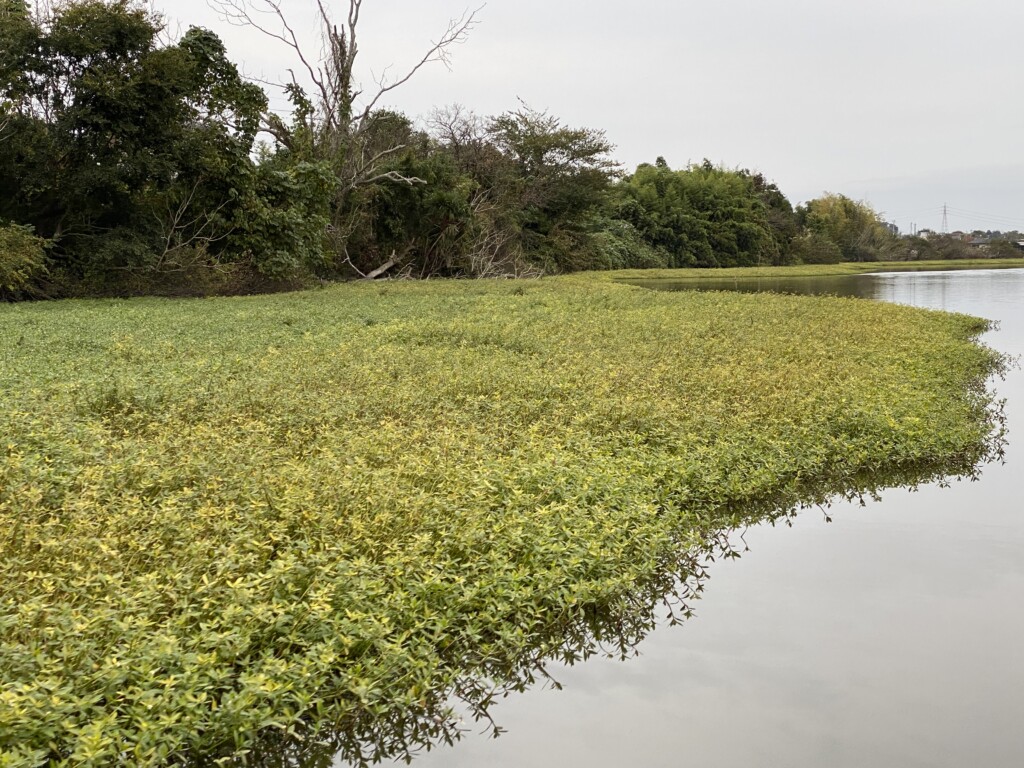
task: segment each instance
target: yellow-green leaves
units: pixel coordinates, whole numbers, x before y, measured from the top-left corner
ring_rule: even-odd
[[[543,656],[584,657],[598,646],[621,647],[649,627],[652,605],[695,571],[695,551],[719,530],[807,498],[878,484],[880,470],[965,471],[985,453],[991,422],[982,382],[997,360],[971,339],[983,326],[971,318],[850,300],[652,292],[585,277],[529,282],[471,282],[342,286],[313,293],[199,301],[78,302],[0,306],[0,765],[146,765],[255,748],[265,731],[338,729],[387,754],[451,733],[449,695],[483,710],[497,685],[529,680]]]

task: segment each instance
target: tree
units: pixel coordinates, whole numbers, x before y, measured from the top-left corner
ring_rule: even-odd
[[[53,245],[48,253],[58,273],[73,281],[88,277],[112,286],[118,275],[149,280],[142,290],[154,290],[154,280],[176,280],[197,269],[231,271],[240,266],[276,280],[302,271],[322,260],[325,204],[333,190],[317,170],[301,163],[288,170],[256,166],[251,156],[267,99],[259,87],[242,79],[215,33],[192,27],[175,43],[162,43],[163,20],[131,0],[69,2],[51,12],[32,12],[24,2],[5,0],[0,21],[0,77],[8,102],[8,137],[0,154],[0,218],[30,226]]]
[[[602,130],[565,127],[557,117],[524,106],[492,118],[486,124],[486,136],[506,163],[489,181],[491,197],[512,214],[525,258],[546,270],[561,271],[591,268],[593,218],[607,203],[611,181],[620,174],[619,164],[610,157],[613,147]]]
[[[13,300],[32,293],[34,283],[45,270],[45,241],[34,235],[29,227],[13,225],[0,225],[0,300]]]
[[[416,178],[423,182],[415,184],[381,183],[362,185],[350,191],[346,207],[360,216],[346,239],[355,267],[370,274],[374,265],[401,264],[411,273],[421,276],[438,275],[459,275],[471,273],[463,259],[473,228],[473,183],[458,167],[453,158],[434,144],[426,133],[416,130],[404,115],[378,110],[373,116],[373,134],[395,144],[403,144],[404,150],[390,159],[386,167],[405,178]]]
[[[855,201],[841,194],[825,193],[822,197],[809,201],[796,209],[797,221],[805,231],[827,239],[837,246],[844,261],[875,261],[883,254],[895,246],[896,239],[883,225],[882,221],[871,207],[865,203]]]
[[[668,254],[672,267],[699,266],[704,267],[773,264],[779,261],[780,248],[769,219],[769,210],[763,183],[760,188],[751,173],[716,167],[708,161],[674,172],[661,157],[654,165],[643,164],[621,185],[625,200],[620,205],[619,215],[631,223],[648,243]]]
[[[255,100],[254,109],[230,110],[219,81],[224,73],[212,34],[192,29],[179,46],[160,49],[156,43],[160,20],[128,2],[105,3],[92,1],[61,6],[52,17],[33,19],[24,3],[17,20],[17,47],[9,46],[7,59],[15,64],[4,68],[4,86],[13,103],[11,146],[5,148],[3,174],[6,184],[0,210],[9,219],[32,223],[40,234],[55,240],[59,252],[69,256],[107,235],[136,226],[146,215],[137,206],[139,192],[167,191],[184,182],[175,155],[192,156],[219,142],[221,150],[234,139],[244,144],[247,121],[250,135],[262,103],[261,93],[241,92]]]
[[[283,85],[295,106],[290,122],[273,113],[266,114],[263,127],[273,138],[282,153],[302,161],[327,162],[337,182],[330,229],[338,262],[364,275],[349,249],[349,243],[365,219],[366,211],[351,206],[372,196],[359,193],[361,187],[391,184],[411,186],[427,183],[423,178],[403,172],[403,163],[397,160],[409,146],[407,142],[384,131],[387,122],[374,119],[384,97],[411,80],[419,70],[433,62],[449,65],[451,47],[464,41],[477,22],[477,11],[469,11],[450,21],[442,34],[410,68],[393,79],[378,81],[372,90],[364,92],[356,79],[359,44],[358,29],[364,0],[349,0],[345,19],[339,25],[323,0],[315,0],[322,41],[323,56],[313,56],[284,11],[282,0],[211,0],[229,22],[250,27],[292,50],[302,77],[290,70],[291,81]]]
[[[774,263],[779,265],[792,263],[795,257],[792,253],[794,240],[799,234],[799,228],[792,204],[775,183],[770,181],[760,172],[744,169],[738,173],[750,179],[755,195],[760,199],[766,208],[767,222],[778,249]]]
[[[814,230],[806,230],[791,241],[791,253],[795,263],[814,264],[833,264],[840,263],[843,259],[842,251],[836,243],[828,237]]]
[[[469,222],[460,244],[455,271],[464,274],[482,276],[536,274],[537,268],[529,263],[523,253],[516,184],[517,172],[514,162],[497,147],[488,132],[489,121],[457,104],[434,110],[427,123],[432,146],[446,157],[457,170],[460,179],[459,186],[465,196],[469,214]]]

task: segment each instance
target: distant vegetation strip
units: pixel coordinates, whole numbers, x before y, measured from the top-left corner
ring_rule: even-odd
[[[369,750],[394,755],[456,727],[446,708],[453,696],[484,712],[495,687],[532,674],[548,655],[588,653],[650,619],[652,602],[692,572],[694,551],[716,531],[831,490],[854,487],[895,468],[967,468],[986,454],[993,414],[983,383],[999,359],[972,339],[987,326],[977,318],[830,298],[663,293],[579,276],[531,281],[442,281],[344,285],[311,292],[235,299],[88,301],[0,305],[0,742],[2,765],[153,765],[238,753],[269,732],[353,733]]]
[[[615,280],[719,280],[725,278],[758,278],[765,277],[778,278],[836,276],[889,272],[1024,268],[1024,258],[977,258],[955,260],[848,262],[833,264],[817,264],[791,265],[783,268],[773,267],[739,267],[710,270],[693,268],[673,269],[618,270],[600,273],[595,273],[595,277],[604,277]]]

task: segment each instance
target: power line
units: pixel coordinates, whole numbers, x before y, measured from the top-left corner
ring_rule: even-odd
[[[885,211],[879,212],[883,215],[896,219],[904,219],[926,215],[937,214],[941,212],[943,206],[932,206],[934,207],[917,209],[912,211],[903,211],[892,213]]]
[[[976,211],[961,208],[947,204],[937,207],[920,210],[914,213],[897,215],[882,214],[894,220],[914,219],[910,224],[911,230],[916,232],[919,228],[917,223],[919,214],[941,214],[941,227],[939,231],[944,234],[950,232],[950,218],[957,225],[957,229],[991,229],[1024,231],[1024,219],[999,214]]]
[[[1024,220],[995,214],[973,211],[951,207],[949,210],[956,216],[970,220],[1009,226],[1019,227],[1024,226]]]

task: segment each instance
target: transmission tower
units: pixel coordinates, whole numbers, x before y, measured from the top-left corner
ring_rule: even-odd
[[[948,214],[947,205],[945,204],[943,205],[942,226],[942,233],[947,235],[948,231]]]

